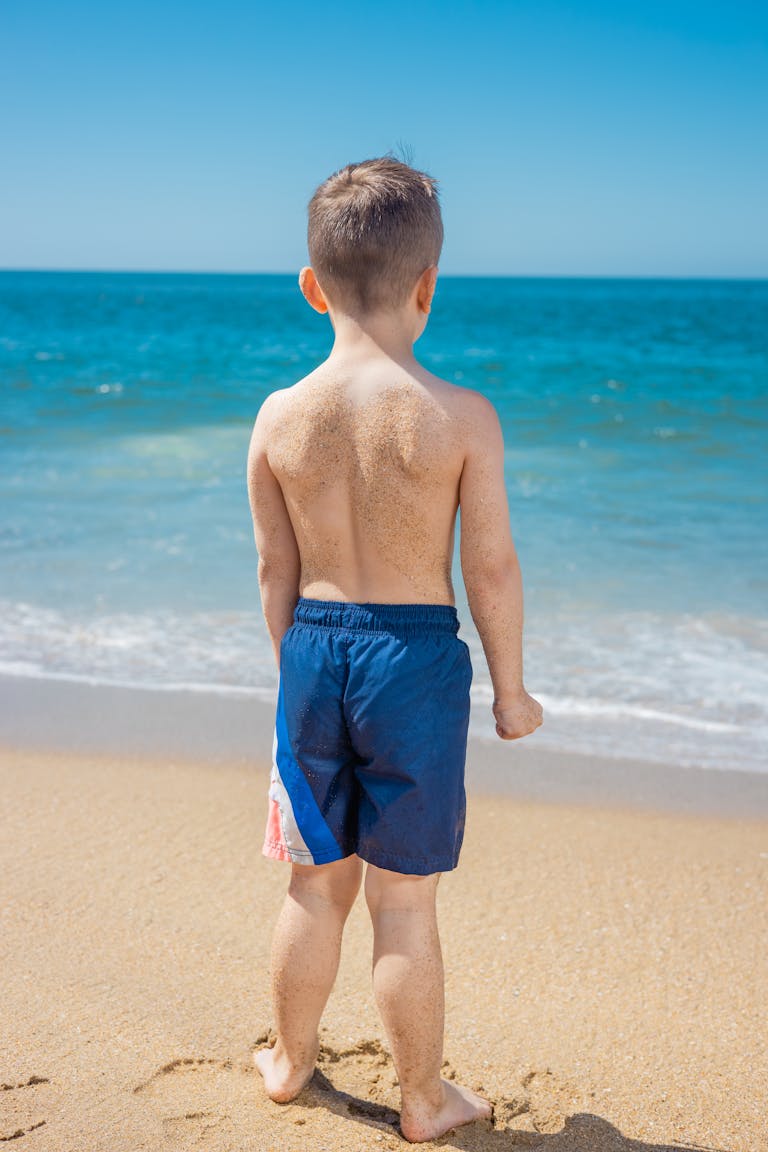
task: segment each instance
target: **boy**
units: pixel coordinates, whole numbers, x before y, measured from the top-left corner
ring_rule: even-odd
[[[496,732],[503,739],[521,738],[542,724],[542,708],[522,687],[522,580],[511,535],[503,475],[503,442],[496,411],[482,395],[441,381],[416,362],[412,347],[427,325],[443,234],[434,180],[391,158],[348,165],[320,185],[309,204],[308,242],[311,264],[300,272],[300,287],[311,307],[330,316],[336,339],[328,360],[294,386],[269,395],[257,415],[249,451],[248,478],[263,609],[280,675],[265,855],[293,863],[289,891],[276,928],[272,956],[276,1046],[254,1054],[269,1096],[278,1103],[293,1100],[312,1076],[318,1050],[318,1025],[337,972],[343,926],[363,880],[374,931],[373,985],[399,1079],[403,1136],[422,1142],[492,1112],[489,1102],[468,1089],[441,1079],[445,991],[434,900],[440,873],[456,867],[465,826],[464,767],[472,670],[467,646],[459,639],[451,572],[455,518],[461,505],[461,565],[472,612],[494,683]]]

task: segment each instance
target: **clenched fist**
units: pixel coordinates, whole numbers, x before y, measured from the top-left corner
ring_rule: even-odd
[[[496,722],[496,733],[501,739],[508,740],[518,739],[531,733],[543,723],[543,710],[541,704],[522,688],[516,697],[505,697],[502,701],[494,701],[493,712]]]

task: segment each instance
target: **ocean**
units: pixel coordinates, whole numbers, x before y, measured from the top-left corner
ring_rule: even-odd
[[[545,723],[532,739],[544,747],[708,768],[768,768],[768,281],[442,278],[429,325],[416,351],[425,366],[448,379],[482,391],[496,406],[504,428],[511,523],[524,578],[526,687],[544,704]],[[276,678],[261,613],[244,466],[253,419],[264,396],[308,373],[331,349],[331,326],[306,306],[292,276],[0,272],[0,673],[274,698]],[[490,683],[455,563],[457,607],[474,660],[473,731],[492,739]]]

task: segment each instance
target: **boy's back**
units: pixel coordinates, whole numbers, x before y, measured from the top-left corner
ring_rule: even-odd
[[[361,602],[454,604],[451,570],[454,532],[462,471],[478,415],[480,396],[446,383],[424,371],[409,371],[383,356],[362,356],[351,359],[330,360],[291,389],[273,394],[268,415],[268,461],[282,491],[300,552],[302,596],[309,598]]]

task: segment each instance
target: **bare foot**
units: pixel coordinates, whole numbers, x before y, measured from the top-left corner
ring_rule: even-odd
[[[262,1049],[253,1053],[254,1064],[262,1076],[267,1094],[276,1103],[285,1104],[296,1098],[313,1076],[320,1044],[315,1047],[308,1061],[297,1065],[289,1061],[279,1041],[275,1046]]]
[[[411,1142],[422,1142],[435,1139],[451,1129],[479,1119],[490,1119],[492,1115],[492,1105],[481,1096],[467,1088],[442,1079],[443,1097],[442,1105],[436,1109],[425,1103],[411,1104],[402,1108],[400,1126],[406,1139]]]

